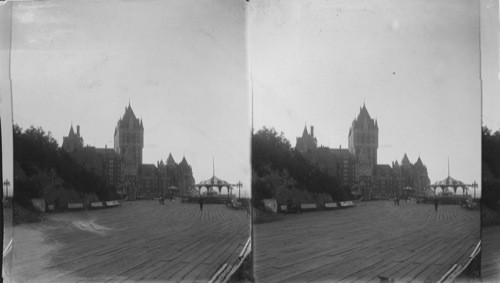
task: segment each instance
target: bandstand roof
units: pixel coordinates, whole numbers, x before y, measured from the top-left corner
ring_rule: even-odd
[[[468,186],[464,183],[449,176],[445,179],[440,181],[438,181],[431,185],[431,187],[466,187]]]
[[[219,177],[214,176],[209,179],[201,182],[195,185],[198,187],[231,187],[232,185],[226,181],[218,178]]]

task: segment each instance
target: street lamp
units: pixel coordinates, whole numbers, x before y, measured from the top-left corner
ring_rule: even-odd
[[[476,199],[476,189],[478,186],[477,182],[475,180],[472,185],[472,186],[474,190],[474,199]]]
[[[3,182],[3,184],[6,188],[6,197],[8,197],[8,188],[10,185],[10,183],[8,179],[5,179],[7,180]]]
[[[239,182],[235,185],[238,187],[239,191],[239,199],[241,199],[241,194],[240,190],[242,186],[242,185],[241,181],[237,181]]]

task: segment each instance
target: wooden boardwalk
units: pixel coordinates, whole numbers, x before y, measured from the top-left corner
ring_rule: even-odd
[[[400,281],[424,281],[435,282],[456,263],[464,265],[477,244],[480,236],[479,219],[479,212],[466,210],[458,206],[440,206],[437,213],[432,205],[401,202],[401,206],[396,206],[391,201],[363,202],[354,208],[306,213],[300,215],[287,215],[283,221],[254,225],[254,271],[255,279],[260,282],[275,282],[340,281],[347,282],[370,281],[379,282],[381,277]]]
[[[492,226],[488,227],[482,227],[482,246],[481,269],[481,276],[484,282],[500,282],[500,226]]]
[[[235,263],[250,234],[250,225],[245,211],[232,210],[222,205],[205,205],[202,212],[197,204],[186,204],[166,201],[164,207],[156,201],[138,201],[124,203],[123,207],[49,215],[47,220],[39,223],[14,226],[13,267],[12,274],[17,281],[44,282],[107,281],[119,282],[124,281],[207,281],[226,263],[231,265]]]

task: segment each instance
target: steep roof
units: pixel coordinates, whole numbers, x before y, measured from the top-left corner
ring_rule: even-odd
[[[401,163],[401,165],[405,166],[406,165],[411,165],[411,163],[408,158],[406,154],[407,153],[405,153]]]
[[[359,128],[364,128],[365,124],[365,121],[367,121],[367,125],[369,129],[374,129],[378,130],[378,124],[376,120],[372,119],[365,105],[365,104],[362,105],[364,106],[360,108],[360,111],[357,117],[353,121],[353,127],[356,128],[361,129]]]
[[[358,121],[362,121],[366,119],[369,120],[371,120],[371,118],[369,114],[365,105],[364,103],[362,108],[360,108],[360,112],[357,118]]]
[[[302,136],[303,137],[307,136],[308,134],[307,127],[305,124],[304,130]]]
[[[131,118],[135,120],[136,119],[137,119],[130,105],[130,102],[128,106],[129,107],[125,107],[125,112],[122,118],[123,121],[127,121]]]
[[[422,163],[420,156],[419,158],[418,156],[418,159],[415,164],[415,166],[424,167],[423,161]]]
[[[72,137],[75,136],[74,130],[72,125],[71,124],[70,130],[68,136],[68,137]]]
[[[134,113],[130,105],[130,102],[129,104],[126,108],[125,106],[125,112],[121,119],[118,122],[118,123],[121,128],[128,127],[129,124],[128,124],[131,119],[135,127],[142,128],[143,128],[143,124],[142,119],[138,119]],[[116,135],[116,131],[115,129],[115,133]]]
[[[396,159],[394,166],[399,166],[399,164],[397,160]]]
[[[184,156],[183,157],[183,158],[179,165],[186,166],[188,166],[189,165],[186,160]]]
[[[172,166],[173,165],[177,165],[177,164],[172,156],[172,155],[170,152],[169,155],[166,162],[167,167],[168,165]]]

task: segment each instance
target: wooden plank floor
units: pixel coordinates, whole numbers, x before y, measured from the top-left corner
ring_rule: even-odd
[[[487,227],[482,227],[482,245],[481,270],[481,276],[484,282],[500,282],[500,226],[491,226]]]
[[[464,265],[478,242],[480,235],[478,211],[470,211],[457,206],[440,206],[437,213],[432,205],[401,202],[401,206],[396,206],[390,201],[363,202],[356,207],[330,211],[311,212],[300,215],[287,215],[283,221],[258,224],[254,226],[254,271],[255,279],[260,282],[280,282],[337,281],[349,282],[368,281],[378,282],[380,277],[392,278],[397,281],[436,281],[450,268],[456,263]]]
[[[19,225],[14,227],[13,265],[12,274],[17,281],[43,282],[106,281],[118,282],[123,281],[157,280],[182,281],[207,281],[225,263],[234,264],[238,257],[250,234],[250,225],[245,211],[232,210],[222,205],[205,205],[202,212],[197,204],[185,204],[167,201],[163,207],[156,201],[137,201],[124,203],[122,207],[105,209],[48,215],[48,219],[40,223]]]

